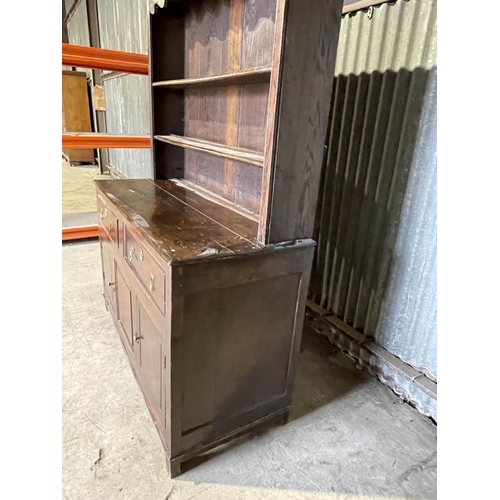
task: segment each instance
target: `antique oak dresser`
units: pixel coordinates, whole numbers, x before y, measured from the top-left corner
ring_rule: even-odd
[[[181,463],[229,440],[271,424],[286,422],[290,408],[308,285],[315,244],[312,239],[334,73],[342,0],[155,0],[150,18],[150,56],[152,179],[96,180],[105,300],[164,447],[172,478],[181,473]]]

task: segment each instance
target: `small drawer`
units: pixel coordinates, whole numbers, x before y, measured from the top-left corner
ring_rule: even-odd
[[[124,255],[125,259],[129,264],[160,310],[162,314],[165,314],[165,273],[161,267],[146,248],[142,245],[132,233],[126,225],[124,228]]]
[[[105,203],[99,195],[97,197],[97,205],[98,219],[99,223],[103,228],[106,232],[111,242],[118,246],[118,218],[114,213]]]

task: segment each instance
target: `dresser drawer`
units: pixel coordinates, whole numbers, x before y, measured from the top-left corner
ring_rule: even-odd
[[[97,197],[97,208],[99,224],[101,225],[107,234],[111,242],[118,246],[118,218],[115,214],[105,203],[99,195]]]
[[[157,306],[160,310],[162,314],[165,314],[165,273],[161,267],[147,249],[137,239],[126,225],[123,230],[124,238],[124,257],[148,292]]]

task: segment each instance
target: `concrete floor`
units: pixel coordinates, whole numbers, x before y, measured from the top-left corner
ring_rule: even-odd
[[[403,403],[386,387],[365,373],[356,369],[351,361],[316,334],[305,331],[290,422],[255,438],[228,445],[205,456],[188,462],[182,475],[174,480],[168,480],[161,445],[102,299],[99,243],[63,244],[63,496],[64,500],[105,499],[154,500],[251,499],[293,500],[400,498],[436,499],[436,427],[411,407]]]

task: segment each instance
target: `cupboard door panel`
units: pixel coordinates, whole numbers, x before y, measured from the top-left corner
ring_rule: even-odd
[[[161,339],[161,335],[138,298],[136,298],[137,329],[136,334],[137,344],[140,348],[138,359],[140,364],[139,373],[141,384],[157,427],[164,428],[165,424],[164,412],[165,408],[162,386],[163,373],[166,361],[165,362]]]
[[[114,259],[106,243],[101,241],[101,254],[102,258],[103,280],[103,285],[104,293],[112,315],[116,318],[116,307],[115,286]]]
[[[117,306],[117,317],[120,333],[128,349],[133,353],[133,334],[132,311],[132,294],[128,284],[123,275],[119,267],[115,265],[116,302]]]

